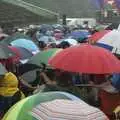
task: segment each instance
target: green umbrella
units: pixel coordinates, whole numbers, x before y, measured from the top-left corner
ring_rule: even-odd
[[[80,100],[80,99],[70,94],[63,92],[47,92],[45,93],[39,93],[35,95],[34,95],[22,100],[22,101],[19,102],[10,109],[6,114],[3,119],[4,120],[35,120],[37,119],[33,117],[30,113],[32,109],[41,103],[51,101],[57,99],[61,99],[76,100]]]
[[[25,39],[30,39],[28,40],[32,39],[28,36],[21,33],[17,33],[4,39],[0,42],[1,43],[5,44],[9,44],[13,41],[20,38]]]
[[[0,44],[0,59],[7,59],[11,57],[16,56],[16,55],[8,46]]]
[[[105,26],[101,25],[97,25],[95,28],[95,30],[100,31],[105,29]]]
[[[7,71],[4,66],[0,63],[0,75],[6,75],[4,74],[8,72]]]
[[[32,57],[28,62],[28,64],[33,64],[39,66],[41,66],[41,63],[43,63],[47,65],[48,65],[48,60],[53,56],[62,50],[63,49],[54,48],[52,49],[46,50],[39,53]]]

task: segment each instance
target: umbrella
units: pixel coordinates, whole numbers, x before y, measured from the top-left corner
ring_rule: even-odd
[[[105,44],[109,46],[113,47],[113,52],[120,54],[119,49],[120,51],[120,31],[114,30],[110,32],[103,37],[98,41],[98,43]]]
[[[69,43],[69,44],[73,46],[78,44],[78,42],[74,39],[66,39],[62,40],[65,41]]]
[[[25,39],[18,39],[16,40],[11,42],[12,47],[13,46],[22,47],[27,49],[32,52],[39,51],[39,49],[35,43],[33,41]]]
[[[105,49],[97,46],[88,45],[86,44],[82,44],[84,45],[80,45],[68,48],[60,52],[51,59],[50,58],[49,64],[53,67],[57,68],[58,69],[62,69],[66,71],[75,72],[83,73],[94,74],[104,74],[118,72],[116,73],[120,72],[120,63],[119,61],[112,53]]]
[[[25,48],[21,47],[19,47],[9,46],[10,49],[14,52],[15,52],[18,57],[22,60],[26,59],[30,59],[33,55],[32,53]]]
[[[38,66],[41,66],[41,63],[43,63],[47,65],[48,65],[48,60],[53,56],[62,50],[63,49],[54,48],[52,49],[51,49],[40,52],[31,58],[28,62],[28,64],[34,64]]]
[[[43,103],[42,103],[33,108],[31,112],[30,112],[32,116],[33,116],[38,120],[42,119],[47,120],[62,120],[60,119],[66,120],[64,119],[69,120],[101,120],[99,119],[104,120],[108,119],[107,118],[107,116],[101,111],[97,108],[91,106],[82,101],[77,101],[65,100],[57,99],[59,100],[55,100],[48,102],[50,101]]]
[[[1,41],[1,43],[5,44],[9,44],[13,41],[17,39],[32,39],[26,35],[25,35],[21,33],[17,33],[13,35],[6,38]]]
[[[64,99],[73,100],[77,100],[81,101],[80,99],[70,94],[63,92],[48,92],[44,93],[40,93],[26,98],[19,102],[10,109],[6,114],[3,119],[4,120],[25,120],[27,117],[27,120],[35,120],[37,119],[33,117],[30,113],[31,110],[32,112],[32,109],[41,103],[54,100],[57,99]]]
[[[95,43],[95,45],[106,49],[110,51],[114,50],[113,49],[113,47],[102,43]]]
[[[37,71],[40,71],[40,68],[37,67],[33,65],[29,65],[32,66],[32,68],[28,66],[30,69],[26,69],[26,65],[24,66],[25,70],[24,69],[23,70],[19,69],[19,75],[21,75],[22,79],[27,82],[27,83],[32,84],[36,79],[38,77],[36,73],[37,73]],[[21,68],[21,67],[20,68]],[[35,68],[34,67],[35,67]],[[31,70],[30,70],[31,69]],[[33,70],[32,69],[33,69]],[[21,71],[20,70],[21,70]],[[40,73],[40,72],[39,72]],[[39,80],[40,80],[40,79]]]
[[[109,30],[118,29],[119,23],[112,23],[104,29]]]
[[[100,31],[95,33],[89,38],[89,42],[92,43],[94,43],[100,39],[105,35],[111,31],[112,30],[102,30],[104,31]]]
[[[78,40],[79,41],[83,41],[86,37],[87,39],[90,34],[89,32],[85,31],[73,31],[70,36],[74,39]]]
[[[8,46],[0,44],[0,59],[4,59],[13,58],[11,57],[15,56],[15,54]]]
[[[4,39],[4,38],[8,37],[8,35],[3,33],[0,33],[0,40]]]
[[[25,63],[27,64],[22,64],[18,66],[19,75],[21,75],[29,71],[35,70],[36,69],[40,69],[41,67],[34,64],[33,64]]]
[[[98,31],[104,30],[107,26],[105,25],[97,25],[97,27],[96,25],[94,29]]]
[[[0,63],[0,75],[6,75],[4,74],[8,72],[7,71],[4,66]]]
[[[56,42],[56,39],[54,37],[50,36],[44,36],[40,37],[41,38],[37,41],[42,41],[46,44],[50,43],[51,42]]]

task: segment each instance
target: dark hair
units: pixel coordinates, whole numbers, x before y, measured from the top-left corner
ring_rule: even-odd
[[[46,71],[45,72],[47,76],[48,76],[51,81],[54,81],[56,78],[55,71],[51,69],[50,69]]]
[[[70,47],[70,44],[66,41],[64,41],[60,43],[59,47],[64,49]]]
[[[43,41],[39,41],[39,47],[41,48],[45,48],[46,46],[45,42]]]
[[[68,72],[63,72],[58,78],[57,76],[57,81],[60,86],[68,86],[73,84],[72,81],[72,75]]]

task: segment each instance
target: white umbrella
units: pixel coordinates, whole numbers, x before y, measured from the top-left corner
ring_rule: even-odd
[[[73,46],[78,44],[78,42],[74,39],[64,39],[66,40],[62,40],[68,42],[69,44]]]
[[[98,42],[99,43],[105,44],[113,47],[113,51],[111,52],[115,53],[116,53],[116,52],[120,54],[120,31],[116,30],[114,30],[110,32],[100,39]]]

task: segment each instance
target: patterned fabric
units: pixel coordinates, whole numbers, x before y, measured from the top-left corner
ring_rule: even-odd
[[[84,102],[82,101],[78,101],[62,100],[55,100],[51,102],[42,103],[36,107],[34,108],[33,109],[31,113],[33,117],[34,116],[37,120],[107,120],[107,117],[98,109],[90,106]]]

